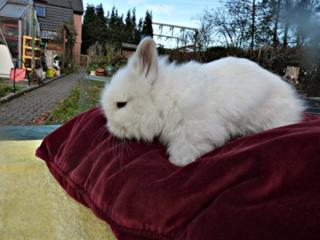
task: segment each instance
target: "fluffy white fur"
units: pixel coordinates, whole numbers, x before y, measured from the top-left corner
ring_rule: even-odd
[[[151,141],[157,136],[167,147],[170,161],[176,165],[183,166],[222,145],[235,136],[252,134],[261,131],[294,123],[301,120],[304,107],[293,88],[279,77],[269,72],[253,62],[246,59],[231,57],[224,58],[207,64],[201,64],[194,62],[178,65],[167,62],[165,58],[158,58],[155,42],[150,38],[145,38],[139,45],[137,51],[129,60],[128,64],[117,72],[108,86],[103,90],[101,102],[104,112],[108,119],[107,126],[112,134],[120,138],[134,139]],[[123,103],[120,107],[116,104]]]

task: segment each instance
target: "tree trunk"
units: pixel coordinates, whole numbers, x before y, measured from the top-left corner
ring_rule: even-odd
[[[252,18],[251,33],[251,49],[253,52],[254,48],[255,32],[255,25],[256,9],[256,2],[257,1],[253,0],[252,5]]]
[[[278,30],[279,18],[280,12],[281,0],[273,0],[272,2],[272,6],[274,9],[274,14],[275,22],[273,34],[273,46],[275,49],[278,45]]]
[[[288,12],[292,10],[291,9],[290,0],[285,0],[285,24],[283,40],[283,46],[285,49],[288,45],[288,33],[290,25],[289,22],[289,16]]]

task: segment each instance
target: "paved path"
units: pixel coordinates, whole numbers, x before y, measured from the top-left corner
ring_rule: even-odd
[[[0,126],[9,125],[34,125],[37,118],[42,114],[49,111],[53,110],[57,103],[68,96],[69,96],[71,90],[78,84],[80,79],[84,76],[85,72],[83,71],[79,71],[66,76],[59,79],[17,98],[10,101],[6,103],[0,104]]]

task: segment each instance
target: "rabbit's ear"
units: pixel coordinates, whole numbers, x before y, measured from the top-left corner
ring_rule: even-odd
[[[134,55],[132,60],[134,65],[141,74],[146,78],[150,78],[151,81],[154,81],[157,75],[158,71],[158,62],[157,60],[158,56],[155,41],[150,37],[146,37],[140,42]]]

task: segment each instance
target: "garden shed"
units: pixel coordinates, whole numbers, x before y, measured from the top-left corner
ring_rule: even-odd
[[[24,37],[27,37],[35,39],[36,37],[40,36],[40,29],[39,25],[35,11],[34,5],[32,0],[0,0],[0,25],[2,36],[0,44],[7,45],[9,49],[11,54],[12,60],[21,60],[23,57],[23,51]],[[34,46],[28,50],[34,51]]]

